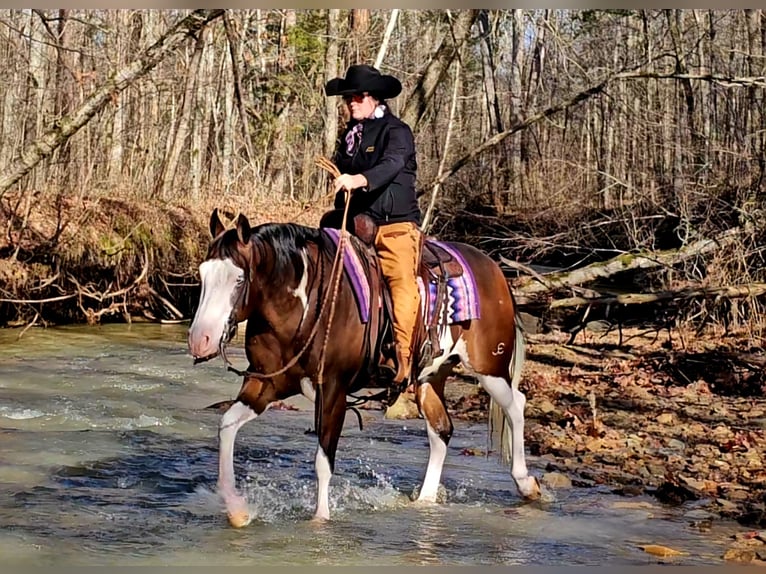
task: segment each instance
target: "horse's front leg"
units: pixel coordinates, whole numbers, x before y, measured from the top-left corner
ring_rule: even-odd
[[[233,527],[238,528],[244,527],[250,523],[251,518],[246,499],[237,492],[234,470],[233,451],[237,433],[242,426],[264,412],[276,398],[272,384],[250,379],[245,381],[236,399],[223,416],[220,422],[218,435],[219,441],[219,471],[217,484],[219,493],[223,498],[229,522]]]
[[[416,502],[436,502],[444,462],[446,458],[447,450],[454,428],[447,410],[444,395],[445,378],[451,369],[452,364],[445,364],[437,371],[428,376],[418,384],[415,395],[419,410],[425,418],[429,443],[429,456],[427,470]]]
[[[318,439],[318,443],[315,458],[315,467],[317,488],[314,521],[325,521],[330,519],[329,502],[329,483],[334,471],[337,446],[344,422],[346,411],[346,397],[340,385],[334,380],[323,382],[321,389],[317,387],[315,406],[315,426]]]

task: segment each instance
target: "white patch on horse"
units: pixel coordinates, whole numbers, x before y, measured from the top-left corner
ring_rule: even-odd
[[[479,374],[477,377],[481,385],[492,397],[503,410],[510,425],[511,435],[511,454],[512,460],[511,474],[523,496],[528,496],[533,493],[536,488],[536,479],[529,475],[525,460],[524,443],[524,410],[526,402],[526,396],[517,389],[512,388],[508,381],[500,377]]]
[[[315,402],[316,393],[313,387],[313,384],[310,378],[305,377],[300,380],[301,391],[304,396],[311,401]]]
[[[422,502],[436,502],[441,475],[447,452],[447,448],[442,438],[433,428],[426,419],[427,431],[430,449],[427,469],[417,501]],[[431,386],[429,383],[425,383],[419,388],[421,404],[424,402],[428,394],[427,388]]]
[[[332,473],[328,457],[321,446],[318,444],[315,457],[315,469],[317,481],[317,489],[316,508],[314,518],[323,520],[329,520],[330,515],[329,510],[329,484]]]
[[[246,500],[236,492],[233,457],[233,452],[236,435],[238,431],[244,424],[258,416],[253,410],[242,402],[236,401],[223,415],[219,424],[219,466],[218,489],[224,500],[229,515],[245,516],[248,514]]]
[[[200,302],[190,329],[191,339],[199,340],[203,337],[208,337],[210,349],[217,349],[221,337],[224,333],[227,322],[233,309],[234,295],[240,283],[244,278],[244,271],[238,267],[229,258],[204,261],[199,267],[201,282]]]
[[[422,382],[427,381],[438,372],[443,365],[448,362],[458,364],[454,357],[457,357],[467,370],[471,368],[466,345],[465,340],[460,336],[457,341],[453,341],[450,328],[446,328],[439,339],[439,345],[443,351],[442,355],[434,359],[431,364],[424,367],[418,375],[418,380]]]
[[[295,289],[289,288],[288,289],[294,296],[300,300],[303,306],[303,315],[302,319],[304,319],[308,310],[308,297],[306,289],[308,282],[308,260],[305,249],[301,249],[301,255],[303,262],[303,273],[298,285]]]

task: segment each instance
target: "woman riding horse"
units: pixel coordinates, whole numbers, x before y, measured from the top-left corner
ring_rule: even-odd
[[[332,79],[325,86],[326,96],[342,96],[350,114],[345,130],[338,140],[333,161],[342,173],[334,181],[336,211],[330,212],[323,217],[320,227],[331,226],[340,227],[340,216],[345,204],[346,191],[350,194],[348,216],[350,220],[361,213],[370,216],[377,228],[373,243],[390,290],[393,309],[393,325],[395,341],[395,357],[385,357],[383,364],[395,384],[400,387],[412,373],[412,338],[421,301],[417,281],[417,270],[422,242],[420,226],[421,215],[415,189],[417,164],[414,137],[409,126],[391,113],[385,99],[397,97],[403,87],[396,77],[381,74],[376,68],[365,65],[351,65],[343,78]]]
[[[200,265],[201,297],[188,334],[188,347],[196,363],[222,355],[238,324],[246,321],[245,348],[248,363],[240,390],[219,422],[219,486],[231,525],[241,528],[253,519],[245,498],[236,491],[233,452],[237,432],[243,425],[261,415],[276,402],[301,393],[314,401],[317,444],[315,463],[317,485],[315,519],[330,519],[329,486],[334,469],[336,452],[347,409],[347,396],[369,384],[368,369],[382,332],[378,313],[384,285],[377,273],[368,273],[368,315],[364,314],[349,273],[341,271],[334,282],[338,250],[330,231],[292,224],[264,224],[253,228],[241,213],[234,229],[226,229],[214,210],[210,220],[211,242],[205,259]],[[426,268],[421,269],[427,313],[438,318],[442,354],[420,367],[414,378],[416,403],[425,420],[430,454],[417,501],[434,503],[453,427],[445,400],[444,386],[454,367],[461,363],[466,375],[475,377],[509,421],[511,475],[522,497],[533,499],[541,495],[538,480],[527,472],[524,445],[524,395],[519,388],[526,344],[516,320],[515,304],[503,272],[493,260],[472,245],[428,240],[451,252],[464,271],[465,284],[455,283],[449,300],[433,297]],[[501,451],[506,433],[501,432]]]

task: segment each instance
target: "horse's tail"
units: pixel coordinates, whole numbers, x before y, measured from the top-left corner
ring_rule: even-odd
[[[490,398],[488,421],[489,449],[498,452],[505,463],[509,463],[511,459],[511,444],[510,437],[511,429],[503,410],[491,396]],[[509,367],[509,373],[512,389],[518,389],[526,357],[526,341],[522,327],[518,321],[514,321],[515,327],[514,348]]]

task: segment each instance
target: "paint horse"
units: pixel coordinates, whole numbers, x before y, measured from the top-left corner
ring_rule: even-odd
[[[336,228],[269,223],[251,227],[246,217],[240,213],[233,228],[225,229],[215,209],[209,221],[212,238],[205,260],[200,264],[201,289],[199,304],[188,332],[188,347],[196,363],[225,355],[225,347],[235,334],[238,324],[246,320],[245,345],[248,367],[240,389],[219,423],[219,488],[231,526],[242,527],[252,521],[245,499],[236,489],[233,459],[234,440],[240,427],[264,413],[273,403],[301,393],[314,401],[318,444],[315,455],[316,497],[314,520],[329,520],[329,486],[334,467],[337,448],[348,406],[348,396],[364,388],[390,388],[390,384],[377,376],[380,358],[391,338],[390,298],[373,249],[354,234],[343,234]],[[447,377],[458,363],[481,384],[505,416],[510,437],[511,474],[522,497],[533,500],[541,495],[538,480],[527,472],[524,448],[524,417],[525,397],[518,387],[525,351],[524,337],[517,324],[513,297],[499,267],[479,250],[466,244],[441,242],[428,236],[423,243],[420,282],[422,300],[412,378],[416,404],[426,423],[430,452],[426,471],[416,502],[435,502],[453,426],[445,403],[444,388]],[[341,239],[343,248],[343,273],[332,274]],[[390,402],[404,389],[393,389]]]

